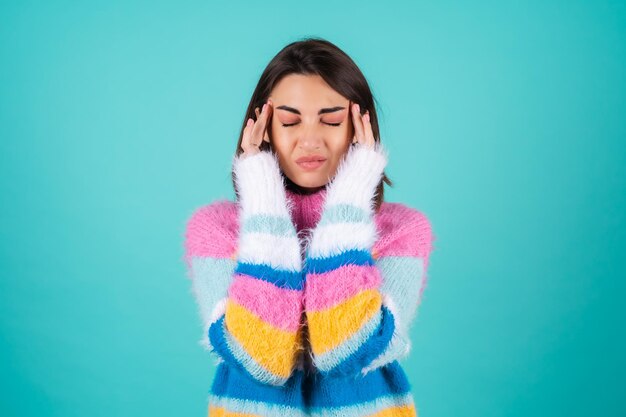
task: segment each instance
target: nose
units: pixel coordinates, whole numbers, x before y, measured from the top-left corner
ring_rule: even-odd
[[[313,126],[311,126],[302,130],[300,136],[298,140],[298,145],[302,150],[306,152],[314,150],[320,148],[323,142],[323,138],[321,130]]]

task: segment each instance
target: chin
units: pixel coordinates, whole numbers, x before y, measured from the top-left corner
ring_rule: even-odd
[[[296,181],[292,181],[296,184],[301,187],[308,188],[315,188],[320,187],[326,185],[326,183],[322,181],[304,181],[298,180]]]
[[[306,188],[316,188],[324,186],[328,183],[324,180],[322,175],[317,174],[308,176],[307,175],[301,176],[294,178],[290,178],[292,182],[301,187]]]

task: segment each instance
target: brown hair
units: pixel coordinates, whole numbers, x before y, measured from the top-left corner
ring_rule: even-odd
[[[263,72],[253,93],[244,117],[236,149],[235,156],[239,156],[243,151],[241,147],[244,129],[249,118],[256,120],[255,108],[260,107],[266,102],[275,85],[284,77],[290,74],[319,75],[332,88],[340,94],[354,103],[359,103],[361,115],[368,109],[374,137],[376,142],[380,142],[379,125],[372,92],[363,74],[351,58],[335,45],[328,41],[320,38],[306,38],[287,45],[271,60]],[[383,171],[383,175],[377,189],[375,199],[375,209],[377,212],[384,199],[384,182],[392,187],[392,182]],[[291,181],[288,177],[281,172],[287,188],[296,193],[305,194],[308,192]],[[263,140],[259,150],[271,150],[271,145]],[[234,172],[231,174],[237,200],[239,197]]]

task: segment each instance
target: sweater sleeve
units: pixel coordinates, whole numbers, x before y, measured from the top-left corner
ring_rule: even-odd
[[[208,335],[207,346],[222,360],[227,361],[260,382],[271,385],[284,385],[293,372],[302,346],[300,324],[302,312],[303,282],[300,247],[295,228],[292,224],[283,182],[275,156],[269,152],[260,152],[254,155],[235,158],[233,166],[240,200],[235,207],[240,222],[236,247],[229,257],[226,250],[216,250],[201,257],[192,258],[192,274],[201,306]],[[216,247],[222,235],[218,230],[223,219],[216,215],[200,231],[189,229],[187,233],[188,241],[198,240],[193,234],[210,233],[212,246]]]
[[[418,282],[420,272],[413,263],[383,267],[374,259],[373,250],[379,236],[374,214],[374,199],[376,190],[387,162],[386,152],[378,142],[373,148],[358,144],[350,149],[342,161],[332,182],[328,185],[326,198],[320,219],[310,238],[305,261],[305,308],[313,361],[319,372],[332,375],[364,375],[372,369],[395,360],[399,349],[394,346],[405,346],[394,341],[405,335],[397,329],[397,311],[383,280],[388,279],[390,288],[397,288],[391,281],[407,278]]]
[[[385,236],[377,241],[371,253],[382,278],[382,283],[379,289],[383,297],[383,303],[389,310],[394,318],[394,330],[390,342],[384,351],[367,366],[362,369],[364,373],[387,364],[395,360],[400,360],[408,356],[411,349],[409,330],[416,317],[418,307],[421,302],[423,294],[427,281],[427,273],[430,254],[432,250],[434,237],[432,233],[430,222],[424,214],[412,208],[396,203],[391,203],[379,218],[386,231]]]

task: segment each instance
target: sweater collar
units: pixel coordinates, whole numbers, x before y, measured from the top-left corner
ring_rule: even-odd
[[[291,208],[291,217],[295,227],[298,232],[304,229],[313,229],[321,217],[326,194],[326,187],[325,187],[311,194],[299,194],[287,189],[285,190],[287,199],[289,201]]]

